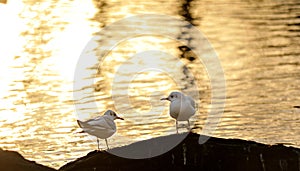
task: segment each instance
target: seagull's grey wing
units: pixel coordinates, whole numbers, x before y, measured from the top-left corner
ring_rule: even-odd
[[[194,99],[189,96],[186,96],[188,100],[194,109],[196,109],[196,104],[194,100]]]
[[[77,120],[78,124],[81,128],[86,128],[93,127],[97,129],[111,129],[111,125],[107,123],[106,119],[102,116],[99,117],[82,122],[84,121],[81,121]]]
[[[90,124],[89,125],[90,119],[88,123],[88,121],[83,121],[77,120],[77,122],[80,127],[80,128],[85,129],[91,127],[95,126]]]
[[[98,117],[100,118],[96,118],[87,122],[89,125],[97,127],[99,129],[103,128],[104,129],[109,129],[113,128],[111,126],[104,117]]]

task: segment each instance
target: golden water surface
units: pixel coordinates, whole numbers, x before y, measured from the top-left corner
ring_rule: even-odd
[[[126,27],[121,26],[117,30],[118,35],[100,32],[103,28],[121,19],[139,14],[165,14],[191,23],[200,30],[208,39],[218,55],[223,68],[226,81],[226,102],[223,114],[216,130],[211,130],[210,134],[217,137],[246,139],[271,144],[280,143],[300,147],[300,4],[297,0],[281,1],[251,1],[207,0],[203,1],[165,0],[158,1],[84,0],[46,0],[42,1],[24,0],[8,0],[7,4],[0,4],[0,86],[0,148],[18,151],[26,158],[56,168],[97,148],[96,139],[80,132],[76,119],[85,120],[103,113],[107,109],[114,109],[126,120],[117,122],[118,132],[107,140],[111,148],[150,138],[176,133],[174,120],[168,116],[168,103],[159,100],[171,91],[179,90],[194,97],[198,105],[197,113],[192,119],[193,130],[199,133],[210,124],[207,120],[210,109],[212,86],[205,66],[193,51],[188,51],[183,43],[162,35],[142,35],[130,38],[118,43],[101,58],[104,41],[110,41],[111,36],[127,35]],[[84,58],[89,66],[79,75],[74,74],[80,58]],[[174,23],[174,28],[166,28],[176,32],[178,36],[188,41],[193,39],[183,30],[172,30],[181,23]],[[74,88],[74,80],[80,81],[80,87]],[[100,147],[105,148],[104,141],[100,141]],[[157,18],[156,25],[164,22]],[[140,25],[149,24],[139,20]],[[82,54],[87,44],[86,55]],[[94,36],[95,42],[89,42]],[[187,131],[181,128],[181,132]]]

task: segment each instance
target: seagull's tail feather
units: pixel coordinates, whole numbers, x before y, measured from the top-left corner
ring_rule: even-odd
[[[82,124],[83,122],[79,120],[77,120],[77,122],[80,127],[81,128],[82,128]]]
[[[78,133],[82,134],[80,133],[86,133],[86,132],[82,130],[83,131],[78,132],[74,132],[77,134]]]
[[[77,120],[77,124],[78,124],[80,128],[82,128],[82,124],[83,122],[79,120]],[[77,133],[85,133],[85,131],[83,130],[79,132],[74,132]]]
[[[77,120],[77,122],[81,129],[82,128],[83,129],[89,127],[89,124],[88,123],[83,121]]]

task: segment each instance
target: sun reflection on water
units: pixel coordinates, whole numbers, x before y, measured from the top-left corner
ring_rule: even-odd
[[[126,3],[119,1],[87,1],[83,0],[65,1],[39,1],[27,0],[21,1],[9,0],[7,4],[0,4],[0,48],[0,78],[1,82],[0,95],[0,148],[19,151],[26,158],[57,168],[70,161],[96,148],[95,138],[79,132],[76,119],[84,120],[100,115],[108,108],[114,109],[124,117],[124,121],[117,121],[118,132],[108,140],[112,147],[121,146],[134,142],[175,132],[174,121],[168,114],[168,103],[163,103],[158,99],[168,95],[169,91],[181,90],[193,95],[198,93],[200,98],[196,99],[199,105],[198,114],[192,119],[196,133],[200,133],[210,109],[211,91],[209,79],[202,62],[194,59],[198,57],[191,51],[181,51],[185,48],[181,43],[162,36],[139,36],[124,40],[110,50],[97,41],[98,32],[105,26],[124,17],[146,12],[167,14],[189,20],[205,33],[218,52],[226,75],[227,93],[227,103],[223,119],[214,135],[220,137],[249,139],[269,143],[288,143],[299,146],[299,110],[292,108],[299,100],[299,40],[299,15],[295,12],[300,5],[291,3],[282,5],[278,2],[247,2],[231,3],[212,1],[194,1],[190,9],[181,15],[183,2],[179,1],[131,1]],[[74,72],[80,55],[86,57],[89,66],[78,80],[82,82],[82,88],[73,91]],[[100,59],[99,55],[101,50],[107,50],[107,55]],[[126,28],[120,28],[119,35],[127,35]],[[82,92],[76,101],[73,97],[73,92]],[[184,30],[179,30],[174,27],[172,31],[184,34]],[[79,106],[78,112],[74,108],[74,103]],[[96,39],[86,47],[91,38]],[[140,25],[148,25],[143,21],[139,21]],[[109,36],[105,41],[110,41]]]

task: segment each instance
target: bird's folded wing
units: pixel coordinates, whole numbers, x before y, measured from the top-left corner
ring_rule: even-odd
[[[89,119],[86,123],[91,126],[96,127],[98,128],[96,129],[102,129],[100,128],[107,129],[112,129],[111,125],[110,125],[104,117],[99,117],[101,118],[97,118],[90,120]]]
[[[196,105],[194,99],[188,96],[187,97],[188,100],[194,109],[195,107],[196,109]]]

